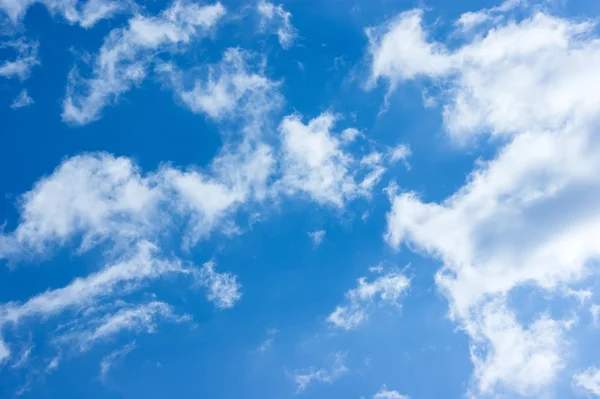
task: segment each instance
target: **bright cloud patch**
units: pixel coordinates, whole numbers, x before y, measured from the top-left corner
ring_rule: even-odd
[[[283,151],[283,177],[281,181],[282,190],[288,194],[301,193],[307,195],[316,202],[341,207],[348,201],[360,196],[369,196],[372,189],[379,181],[385,169],[381,165],[380,158],[369,159],[361,165],[352,155],[344,150],[343,145],[338,136],[332,132],[336,119],[334,115],[325,113],[311,120],[305,125],[297,115],[290,115],[283,120],[279,128],[281,136]],[[355,173],[361,168],[368,173],[360,179]]]
[[[0,65],[0,77],[9,78],[17,77],[21,80],[24,80],[29,77],[32,68],[40,63],[38,56],[38,42],[30,42],[23,39],[13,41],[8,41],[0,44],[0,49],[12,50],[15,55],[15,60],[5,60]]]
[[[327,321],[335,327],[347,330],[356,328],[367,320],[369,308],[374,305],[389,305],[400,306],[399,300],[402,294],[406,292],[410,286],[410,279],[399,273],[391,272],[378,277],[372,282],[367,281],[367,277],[361,277],[358,281],[358,286],[345,293],[347,304],[339,306],[328,316]]]
[[[401,2],[356,0],[351,2],[189,1],[146,2],[106,0],[0,0],[0,188],[0,397],[44,398],[120,396],[258,398],[297,396],[388,399],[449,398],[568,398],[600,396],[597,337],[600,315],[598,268],[600,256],[600,35],[593,3],[508,0],[479,10],[435,0],[424,9],[407,9]],[[109,113],[129,100],[137,104]],[[413,265],[400,270],[388,265]]]
[[[225,14],[225,8],[219,3],[204,6],[176,1],[155,18],[136,14],[130,19],[126,28],[115,29],[108,35],[93,62],[91,77],[83,77],[77,68],[71,71],[65,99],[63,105],[63,120],[67,122],[82,125],[93,121],[99,118],[104,107],[116,101],[118,97],[145,79],[148,67],[153,61],[156,53],[174,51],[196,39],[206,36]]]
[[[24,16],[28,8],[37,3],[44,5],[51,14],[59,14],[67,21],[72,24],[77,24],[84,28],[90,28],[100,20],[110,17],[118,12],[123,11],[130,7],[133,4],[128,1],[98,0],[89,0],[85,1],[73,0],[53,1],[55,0],[4,0],[0,2],[0,8],[9,18],[14,23],[19,22]]]
[[[282,5],[276,5],[275,4],[262,0],[257,5],[257,10],[260,16],[261,29],[265,30],[268,29],[273,31],[273,33],[277,35],[279,42],[282,48],[287,49],[292,46],[298,33],[291,23],[291,13],[285,10]]]
[[[450,302],[450,314],[471,338],[471,354],[477,391],[489,395],[502,386],[524,395],[539,392],[555,382],[566,361],[564,357],[569,322],[540,313],[527,326],[520,323],[506,301],[516,287],[537,286],[549,295],[563,295],[561,288],[584,280],[591,274],[591,267],[599,255],[595,242],[600,233],[600,210],[593,199],[598,195],[599,149],[595,134],[600,113],[600,96],[588,86],[600,83],[600,48],[591,22],[575,22],[538,12],[521,20],[498,21],[486,34],[475,36],[461,47],[451,50],[442,43],[431,40],[422,22],[423,11],[413,10],[401,14],[384,25],[369,31],[373,81],[384,79],[394,87],[405,80],[423,76],[448,86],[441,93],[445,126],[452,138],[464,144],[484,132],[503,137],[505,143],[494,158],[478,164],[463,187],[440,203],[424,203],[415,192],[392,194],[386,239],[394,248],[405,242],[439,259],[443,265],[435,280]]]

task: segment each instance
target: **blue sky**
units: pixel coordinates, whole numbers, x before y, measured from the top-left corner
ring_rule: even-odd
[[[442,2],[384,1],[195,1],[39,0],[0,0],[0,222],[0,398],[361,398],[384,399],[457,398],[600,398],[598,240],[600,236],[600,141],[600,38],[597,24],[600,6],[583,0],[526,2],[517,0]]]

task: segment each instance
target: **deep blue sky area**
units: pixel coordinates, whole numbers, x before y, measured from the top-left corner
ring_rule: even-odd
[[[423,399],[432,398],[572,398],[600,395],[598,362],[597,251],[578,237],[597,237],[598,207],[581,200],[580,219],[562,199],[581,192],[592,197],[599,191],[595,146],[585,151],[567,141],[577,136],[592,143],[600,115],[600,97],[590,92],[600,86],[599,5],[581,0],[531,2],[343,0],[222,1],[221,14],[199,24],[192,14],[214,2],[70,0],[59,6],[48,0],[0,2],[0,374],[0,398],[307,398]],[[530,147],[526,157],[506,159],[524,139],[545,135],[553,149]],[[263,181],[252,173],[261,168],[246,163],[267,145],[272,162]],[[156,247],[135,271],[125,271],[127,259],[136,259],[140,242]],[[548,233],[533,227],[547,198]],[[95,112],[93,117],[77,120],[65,107],[69,98],[80,112]],[[111,173],[122,173],[117,158],[134,166],[128,177],[111,179]],[[466,12],[479,13],[472,30],[459,22]],[[127,66],[138,66],[145,76],[138,80],[128,77]],[[241,56],[237,65],[222,61],[228,49]],[[156,199],[144,203],[145,193],[126,184],[148,187]],[[86,21],[88,8],[103,6],[95,11],[104,17]],[[135,20],[153,25],[134,35]],[[325,128],[315,122],[320,116],[334,120]],[[170,272],[148,269],[170,263]],[[356,139],[346,139],[350,128],[358,129]],[[510,238],[531,237],[530,243]]]

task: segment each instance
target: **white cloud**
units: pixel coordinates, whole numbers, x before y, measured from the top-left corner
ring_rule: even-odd
[[[581,389],[587,393],[595,396],[600,398],[600,370],[595,367],[589,367],[589,368],[573,376],[573,383],[577,388]]]
[[[0,331],[10,324],[19,325],[26,321],[45,320],[68,311],[79,316],[74,320],[92,325],[100,322],[89,319],[88,312],[103,312],[102,304],[129,293],[167,275],[186,276],[196,285],[207,289],[207,298],[222,310],[233,307],[242,296],[239,283],[233,273],[218,273],[212,261],[199,268],[186,263],[173,256],[167,259],[161,255],[161,243],[173,234],[180,234],[178,229],[173,230],[174,222],[184,228],[183,247],[189,247],[219,226],[225,229],[233,223],[229,218],[235,209],[248,201],[258,201],[265,197],[265,183],[273,163],[268,147],[247,147],[237,152],[225,150],[215,158],[208,173],[197,171],[183,172],[166,165],[154,172],[143,176],[130,159],[113,157],[107,154],[87,154],[67,159],[50,175],[41,179],[32,189],[20,198],[20,222],[14,230],[0,232],[0,257],[16,262],[26,258],[47,257],[58,247],[77,245],[81,254],[103,243],[107,265],[92,273],[74,280],[68,285],[41,293],[24,302],[9,302],[0,305]],[[116,322],[127,321],[138,326],[147,319],[140,318],[149,313],[129,312],[112,314],[106,324],[126,329],[127,325]],[[10,356],[10,349],[0,339],[0,354],[3,359]],[[165,311],[156,315],[167,319]],[[86,315],[78,312],[87,308]]]
[[[23,368],[27,366],[29,361],[30,356],[34,347],[34,345],[29,345],[23,349],[19,357],[11,366],[11,368],[15,369],[19,368]]]
[[[210,166],[210,174],[192,170],[185,172],[166,166],[159,168],[157,172],[143,176],[136,165],[128,158],[116,158],[108,154],[85,154],[67,159],[49,176],[41,179],[32,190],[24,194],[19,201],[21,220],[15,230],[9,233],[0,232],[0,257],[16,260],[25,256],[45,255],[58,245],[68,244],[76,237],[82,236],[80,251],[85,251],[107,240],[118,247],[127,246],[142,239],[153,241],[172,226],[173,221],[181,220],[188,229],[184,244],[187,248],[212,232],[217,225],[228,223],[227,219],[239,206],[248,201],[262,199],[266,194],[266,183],[274,166],[274,160],[269,147],[262,145],[250,147],[244,145],[235,152],[228,148],[218,155]]]
[[[344,206],[345,202],[360,196],[369,196],[373,188],[380,180],[385,169],[376,162],[358,162],[348,153],[343,150],[341,141],[331,131],[336,120],[335,116],[329,113],[324,113],[309,121],[308,125],[303,124],[299,116],[291,115],[284,118],[279,128],[282,144],[281,166],[283,175],[279,184],[279,189],[289,195],[299,193],[307,195],[320,204],[329,204],[340,208]],[[357,180],[356,173],[361,170],[368,173],[361,181]]]
[[[348,143],[353,142],[355,141],[357,137],[361,136],[362,134],[358,129],[354,128],[347,128],[342,131],[342,139],[343,141]]]
[[[591,311],[593,324],[596,328],[597,327],[599,326],[600,316],[600,305],[594,304],[590,307],[590,313]]]
[[[13,109],[17,109],[30,106],[36,102],[29,96],[29,95],[26,89],[23,89],[19,94],[13,101],[11,105],[12,110]]]
[[[197,75],[199,70],[194,70],[183,73],[171,64],[162,65],[158,70],[166,75],[174,89],[177,96],[185,106],[195,113],[203,113],[216,120],[241,117],[248,123],[252,123],[265,117],[270,111],[279,107],[282,101],[281,96],[277,91],[279,84],[264,77],[265,59],[257,54],[237,48],[228,48],[224,53],[221,61],[217,64],[208,66],[205,70],[200,69],[202,77],[194,77],[191,89],[183,84],[188,75]]]
[[[76,156],[65,161],[50,176],[40,179],[31,191],[24,194],[20,200],[20,223],[11,234],[0,234],[0,258],[15,258],[37,254],[45,254],[57,244],[65,244],[78,234],[83,234],[81,250],[88,249],[104,239],[111,238],[114,242],[125,241],[134,241],[140,238],[140,231],[147,237],[154,228],[152,222],[158,201],[162,199],[164,195],[149,178],[142,177],[137,167],[128,158],[116,158],[105,153]]]
[[[4,61],[0,66],[0,77],[9,78],[17,77],[21,80],[24,80],[29,77],[32,68],[40,64],[38,56],[38,42],[29,42],[23,39],[7,42],[5,42],[0,44],[0,49],[5,48],[15,49],[16,57],[13,61]]]
[[[269,29],[276,35],[282,48],[287,49],[292,46],[297,36],[297,32],[291,22],[291,13],[285,10],[282,5],[275,5],[267,1],[261,0],[257,5],[257,10],[260,15],[261,30]]]
[[[137,14],[130,19],[126,28],[116,29],[109,33],[93,62],[91,78],[83,78],[75,68],[70,73],[66,96],[63,103],[63,120],[70,123],[81,125],[91,122],[99,118],[104,107],[118,100],[119,96],[144,80],[149,65],[157,53],[174,50],[183,45],[208,34],[225,14],[225,9],[219,2],[213,5],[201,6],[197,4],[175,1],[171,6],[154,17],[148,17]]]
[[[317,370],[313,368],[303,371],[296,371],[293,375],[296,386],[296,393],[299,393],[303,391],[313,382],[322,382],[331,384],[333,382],[349,371],[345,364],[345,354],[338,351],[335,355],[333,364],[328,368],[321,368]]]
[[[111,314],[105,314],[101,317],[85,321],[68,332],[61,335],[54,340],[57,343],[73,345],[74,344],[78,346],[80,351],[86,351],[97,342],[107,340],[120,333],[128,331],[138,333],[142,332],[153,333],[157,330],[157,323],[164,320],[177,323],[191,320],[191,317],[187,315],[176,315],[172,306],[163,302],[157,301],[153,301],[148,303],[133,307],[129,306],[120,309],[116,312]]]
[[[444,125],[453,139],[463,145],[482,133],[502,137],[501,148],[492,160],[478,162],[464,186],[440,203],[425,203],[414,193],[391,194],[392,208],[388,215],[387,242],[395,247],[407,242],[414,249],[439,259],[444,264],[436,278],[437,284],[449,301],[451,316],[470,337],[472,358],[475,366],[473,389],[481,395],[492,395],[497,389],[508,389],[524,395],[535,395],[554,383],[565,365],[565,350],[570,324],[568,320],[554,320],[544,314],[537,314],[529,325],[519,323],[507,300],[517,286],[541,289],[548,295],[565,295],[565,288],[590,276],[589,264],[600,256],[596,243],[600,236],[600,208],[594,199],[599,195],[600,144],[594,135],[600,115],[600,96],[589,87],[600,84],[600,43],[590,23],[558,18],[539,12],[519,21],[492,21],[488,32],[472,37],[462,46],[450,51],[442,43],[426,41],[421,11],[410,11],[377,28],[378,36],[371,36],[372,80],[387,79],[392,88],[403,81],[418,76],[429,77],[445,88],[438,94],[444,105]]]
[[[101,360],[100,367],[100,380],[105,381],[108,374],[117,362],[121,361],[132,351],[137,347],[135,340],[119,349],[112,352]]]
[[[0,365],[1,365],[9,359],[10,359],[11,354],[10,350],[6,345],[1,336],[0,338]]]
[[[398,391],[392,390],[388,390],[385,384],[380,389],[373,397],[373,399],[409,399],[409,397],[405,395],[400,394]]]
[[[200,275],[203,281],[203,285],[208,287],[207,299],[215,304],[218,308],[225,309],[231,308],[241,299],[242,295],[240,291],[241,286],[238,284],[236,275],[228,273],[218,273],[215,271],[213,262],[206,262],[200,272]]]
[[[310,232],[308,234],[309,238],[312,240],[314,248],[315,247],[319,247],[322,242],[325,236],[326,232],[325,230],[316,230],[318,231]]]
[[[43,4],[51,14],[59,14],[71,24],[78,24],[85,28],[90,28],[97,22],[103,19],[109,18],[115,14],[126,10],[132,7],[132,2],[127,0],[123,1],[109,0],[89,0],[85,1],[73,0],[0,0],[0,8],[9,18],[13,24],[18,23],[23,17],[29,7],[37,3]]]
[[[366,32],[369,40],[369,51],[372,58],[371,73],[372,84],[376,83],[377,80],[384,77],[389,79],[393,86],[399,79],[412,79],[419,75],[441,76],[446,74],[452,65],[446,49],[438,43],[427,42],[427,36],[421,26],[423,12],[419,10],[411,10],[401,14],[380,26],[368,28]]]
[[[120,292],[131,290],[137,285],[146,280],[152,279],[168,273],[182,273],[186,271],[176,262],[172,262],[156,258],[157,247],[148,242],[141,242],[134,253],[83,278],[75,279],[65,287],[47,291],[36,296],[23,303],[15,302],[10,302],[0,305],[0,327],[10,323],[17,324],[28,318],[39,316],[46,318],[63,312],[70,309],[81,309],[87,306],[92,306],[101,298],[109,298]]]
[[[406,164],[408,159],[412,154],[409,146],[405,144],[401,143],[394,147],[389,150],[389,156],[392,163],[396,162],[401,161]]]
[[[364,277],[359,278],[357,287],[348,291],[345,295],[346,299],[346,304],[337,306],[335,310],[328,316],[327,321],[337,328],[348,330],[356,328],[367,320],[368,316],[369,307],[375,305],[379,306],[388,305],[400,306],[399,300],[402,294],[406,292],[410,286],[410,279],[400,273],[394,272],[389,272],[370,282]]]
[[[266,337],[262,343],[261,343],[257,349],[258,353],[263,353],[269,349],[272,345],[276,335],[280,332],[276,329],[274,328],[268,328],[266,332]]]
[[[487,22],[499,23],[505,15],[502,14],[517,7],[523,3],[521,0],[505,0],[500,6],[496,6],[488,9],[485,9],[474,12],[468,12],[461,14],[455,24],[464,32],[468,32]]]

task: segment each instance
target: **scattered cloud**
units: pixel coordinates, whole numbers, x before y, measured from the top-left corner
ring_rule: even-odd
[[[380,389],[373,397],[373,399],[409,399],[409,397],[405,395],[400,394],[398,391],[392,390],[388,390],[385,384]]]
[[[523,4],[525,2],[521,0],[505,0],[501,5],[486,9],[481,10],[474,12],[468,12],[461,14],[455,24],[464,32],[469,32],[487,22],[498,23],[503,19],[505,13]]]
[[[575,387],[584,391],[589,395],[590,394],[600,398],[600,370],[595,367],[589,367],[589,368],[573,376],[573,383]]]
[[[118,28],[109,33],[92,63],[92,76],[88,78],[81,76],[77,68],[72,69],[69,78],[66,96],[64,100],[62,118],[66,122],[78,125],[83,125],[98,119],[106,106],[117,101],[119,96],[144,80],[149,66],[158,54],[173,51],[190,42],[206,36],[217,24],[226,13],[225,8],[219,3],[204,6],[176,1],[156,16],[150,18],[137,13],[130,19],[126,28]]]
[[[259,353],[263,353],[269,349],[272,345],[274,341],[275,337],[279,332],[280,331],[274,328],[268,328],[266,332],[266,337],[263,341],[259,346],[257,350]]]
[[[23,89],[19,94],[13,101],[11,105],[12,110],[13,109],[17,109],[30,106],[34,104],[35,102],[29,95],[26,89]]]
[[[11,368],[16,369],[26,367],[29,361],[30,356],[34,347],[34,345],[29,345],[23,349],[19,357],[11,366]]]
[[[296,386],[296,393],[302,393],[311,383],[318,382],[327,383],[331,384],[349,371],[345,364],[346,353],[337,352],[335,356],[333,364],[328,368],[324,368],[316,369],[312,368],[304,371],[296,371],[293,375]]]
[[[370,282],[364,277],[359,278],[357,287],[348,291],[345,296],[347,302],[343,305],[337,306],[335,310],[328,316],[327,321],[335,327],[346,330],[350,330],[356,328],[367,320],[369,307],[375,304],[376,306],[389,305],[401,306],[398,299],[410,288],[410,279],[400,273],[394,272],[390,272]]]
[[[275,5],[267,1],[261,0],[258,3],[256,8],[260,16],[260,22],[262,31],[268,30],[277,35],[280,44],[282,48],[287,49],[291,47],[296,39],[297,35],[297,31],[292,24],[291,21],[292,14],[284,9],[282,5]]]
[[[412,154],[409,146],[405,144],[401,143],[394,147],[389,149],[389,156],[392,163],[395,163],[399,161],[403,162],[406,165],[408,165],[408,159]]]
[[[326,232],[325,230],[318,230],[316,231],[307,233],[309,237],[313,243],[314,248],[319,247],[322,242],[325,236]]]
[[[362,134],[358,129],[354,128],[347,128],[342,131],[341,137],[342,136],[343,141],[348,143],[353,142],[355,141],[357,137],[361,136]]]
[[[270,80],[264,76],[265,61],[263,57],[255,53],[237,48],[228,48],[224,53],[221,61],[217,64],[184,72],[180,71],[172,64],[161,65],[158,69],[167,79],[174,90],[178,99],[194,113],[203,113],[216,120],[242,118],[248,124],[255,123],[280,106],[282,101],[281,96],[277,91],[279,83]],[[183,82],[193,79],[192,87],[187,87]]]
[[[588,278],[590,261],[600,256],[595,243],[600,234],[598,217],[600,210],[593,199],[600,193],[598,182],[600,147],[594,135],[600,110],[598,93],[589,89],[590,84],[600,84],[600,45],[592,23],[559,18],[538,11],[519,20],[493,19],[488,31],[468,38],[466,44],[451,50],[433,39],[423,26],[422,10],[412,10],[401,14],[382,25],[368,30],[371,59],[371,83],[384,79],[392,89],[404,81],[422,76],[445,86],[437,95],[443,106],[444,126],[452,139],[465,146],[481,134],[502,138],[501,148],[491,160],[478,162],[463,187],[439,203],[424,203],[415,192],[391,193],[392,208],[388,215],[387,242],[395,248],[406,242],[411,248],[439,259],[444,264],[436,277],[437,285],[449,301],[450,315],[471,338],[471,357],[475,367],[473,389],[476,395],[491,395],[501,388],[524,395],[535,395],[551,385],[565,366],[564,356],[570,321],[553,319],[545,313],[537,314],[530,323],[522,324],[509,306],[509,297],[516,287],[537,287],[550,296],[564,296],[564,287]]]
[[[331,131],[336,120],[335,115],[328,113],[324,113],[309,121],[306,126],[298,115],[290,115],[284,118],[279,127],[282,144],[282,157],[281,162],[283,175],[279,183],[281,191],[289,195],[298,193],[307,195],[317,203],[332,205],[340,208],[344,206],[345,202],[360,196],[369,196],[373,188],[380,180],[385,168],[376,162],[361,162],[356,160],[342,148],[342,142]],[[360,181],[357,175],[360,170],[367,173]]]
[[[52,15],[59,14],[68,22],[72,24],[77,24],[84,28],[89,28],[96,24],[100,20],[112,17],[114,14],[125,11],[133,7],[134,3],[127,0],[122,1],[112,0],[89,0],[85,1],[75,0],[64,0],[60,1],[50,0],[5,0],[0,2],[0,9],[6,14],[13,24],[20,22],[29,7],[37,3],[44,5]]]
[[[200,275],[204,282],[203,284],[208,287],[207,299],[215,304],[218,308],[225,309],[232,308],[241,299],[242,295],[240,291],[241,286],[238,284],[236,275],[228,273],[219,273],[215,271],[215,266],[213,262],[206,262],[200,272]]]
[[[120,362],[130,353],[136,348],[136,343],[137,342],[133,341],[119,349],[112,352],[106,356],[101,360],[100,367],[100,381],[106,381],[108,374],[118,362]]]
[[[77,324],[67,332],[62,334],[52,341],[58,344],[63,344],[74,345],[82,352],[87,350],[97,342],[109,340],[118,334],[129,331],[138,333],[142,332],[151,333],[155,333],[159,321],[168,321],[178,323],[192,320],[189,315],[176,315],[172,306],[163,302],[157,301],[153,301],[148,303],[136,306],[124,306],[114,313],[106,313],[99,317],[86,320],[82,323]]]
[[[39,65],[40,63],[38,56],[38,43],[22,39],[0,43],[0,49],[10,49],[14,50],[16,54],[16,58],[12,61],[7,60],[0,64],[0,77],[9,78],[17,77],[22,81],[28,78],[33,67]]]

